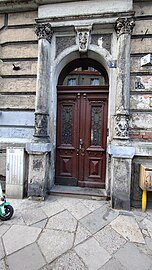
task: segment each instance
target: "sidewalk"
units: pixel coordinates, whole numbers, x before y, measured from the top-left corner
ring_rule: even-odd
[[[86,269],[95,270],[152,270],[152,210],[149,210],[145,213],[134,209],[130,212],[124,211],[112,210],[109,205],[109,202],[66,197],[53,196],[49,196],[46,201],[41,202],[37,202],[26,199],[24,200],[18,200],[10,199],[11,203],[15,210],[15,214],[11,220],[4,222],[0,222],[0,270],[63,270],[88,270]]]

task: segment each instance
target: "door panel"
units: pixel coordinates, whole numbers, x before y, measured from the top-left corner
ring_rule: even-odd
[[[98,187],[103,188],[105,184],[106,147],[107,116],[107,109],[108,95],[105,93],[90,93],[85,90],[85,94],[81,89],[81,92],[72,94],[66,93],[62,94],[58,94],[58,107],[57,130],[57,151],[56,174],[56,181],[58,184],[77,185],[83,187]]]

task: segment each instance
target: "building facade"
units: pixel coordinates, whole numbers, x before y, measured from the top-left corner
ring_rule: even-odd
[[[130,209],[130,205],[141,206],[141,191],[139,184],[140,164],[147,164],[152,167],[152,84],[151,47],[152,35],[151,31],[152,9],[151,1],[134,1],[130,0],[62,1],[45,0],[17,1],[6,0],[0,3],[0,105],[0,181],[6,183],[6,193],[12,197],[21,198],[24,194],[28,196],[45,197],[55,184],[63,186],[77,186],[83,189],[90,188],[102,190],[104,195],[111,198],[112,207],[117,208]]]

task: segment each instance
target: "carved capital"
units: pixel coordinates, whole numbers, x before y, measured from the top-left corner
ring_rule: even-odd
[[[47,114],[39,113],[35,113],[35,130],[34,137],[41,137],[45,138],[48,137],[47,126],[48,128],[48,116]]]
[[[116,22],[115,29],[118,37],[123,34],[132,34],[133,28],[135,25],[135,20],[132,16],[131,18],[118,18]]]
[[[83,26],[85,27],[75,27],[75,29],[77,33],[77,42],[79,46],[79,52],[85,53],[86,51],[87,53],[89,42],[90,36],[90,32],[92,28],[92,26],[85,26],[87,27]]]
[[[129,114],[125,113],[118,113],[115,117],[115,134],[118,138],[123,139],[121,138],[125,139],[128,139],[129,135]]]
[[[45,39],[50,43],[51,43],[53,32],[50,24],[48,23],[44,23],[46,24],[37,24],[36,27],[35,32],[38,37],[38,39]]]

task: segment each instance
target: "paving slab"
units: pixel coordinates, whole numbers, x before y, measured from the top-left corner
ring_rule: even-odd
[[[88,269],[80,259],[74,251],[71,251],[67,253],[62,256],[49,265],[49,270],[64,270],[62,269],[67,270],[86,270]]]
[[[7,255],[8,255],[36,241],[41,231],[41,229],[40,228],[25,226],[17,225],[13,225],[5,234],[2,238],[3,240],[5,250]]]
[[[44,229],[44,230],[40,237],[38,241],[38,244],[48,263],[52,262],[55,259],[64,253],[68,250],[72,248],[74,237],[74,233],[67,232],[63,231],[57,231],[48,229]]]
[[[9,225],[5,225],[3,222],[0,226],[0,237],[4,235],[6,232],[6,231],[10,229],[10,226]]]
[[[1,237],[0,239],[0,260],[4,258],[5,254],[2,242]]]
[[[119,213],[116,211],[111,210],[110,208],[105,205],[104,206],[99,208],[88,215],[80,220],[80,221],[83,225],[85,227],[92,233],[95,233],[111,222],[111,221],[117,217]]]
[[[32,224],[33,227],[42,228],[42,229],[45,228],[46,224],[48,220],[48,218],[45,219],[39,222]]]
[[[110,258],[110,254],[102,247],[99,244],[94,238],[91,238],[76,246],[74,249],[78,255],[83,261],[88,268],[90,270],[96,270],[98,269],[107,262]]]
[[[120,249],[115,253],[114,258],[115,258],[128,270],[134,269],[143,270],[150,270],[152,266],[152,259],[150,258],[146,255],[140,251],[138,249],[133,243],[130,243],[128,242]]]
[[[83,201],[83,200],[79,198],[66,197],[62,196],[64,197],[60,197],[57,201],[66,209],[68,209],[68,208],[77,204],[82,201]]]
[[[26,224],[26,225],[30,225],[36,223],[45,219],[46,217],[47,219],[47,216],[41,208],[35,207],[37,208],[31,208],[29,212],[29,209],[23,209],[22,212],[22,216]]]
[[[0,270],[6,270],[5,261],[4,260],[0,260]]]
[[[51,201],[50,203],[50,201],[42,207],[42,209],[47,216],[48,217],[54,216],[56,214],[63,211],[64,210],[66,209],[56,200],[55,201]]]
[[[99,269],[100,270],[126,270],[126,268],[120,264],[120,262],[113,258],[109,260],[104,266]]]
[[[7,257],[7,263],[9,267],[9,270],[37,270],[44,266],[46,263],[36,243],[33,244],[28,246],[19,251],[12,254]]]
[[[136,221],[134,217],[121,215],[122,216],[118,216],[115,220],[113,220],[110,224],[114,230],[115,230],[127,240],[128,240],[132,242],[143,243],[145,243],[144,239],[137,222]]]
[[[66,210],[62,212],[57,214],[54,216],[49,218],[49,220],[46,227],[48,229],[53,229],[65,231],[74,232],[76,229],[77,224],[77,220]]]
[[[152,222],[149,220],[145,218],[142,223],[143,223],[143,224],[148,231],[151,238],[152,238]]]
[[[68,211],[78,220],[84,217],[85,216],[87,216],[91,211],[90,209],[85,206],[82,202],[80,202],[76,204],[71,206],[72,207],[68,207]]]
[[[91,236],[91,234],[79,221],[78,224],[75,234],[75,238],[74,245],[75,246],[87,239],[87,238]]]
[[[146,236],[145,241],[149,249],[152,251],[152,238],[147,237]]]
[[[83,199],[85,200],[82,200],[82,203],[88,208],[92,211],[93,211],[101,207],[106,204],[108,203],[104,201],[90,200],[89,199],[87,200]]]
[[[94,235],[95,238],[103,248],[105,248],[111,255],[117,251],[120,247],[126,243],[126,240],[119,234],[116,231],[112,229],[110,225],[108,225],[102,229]]]

